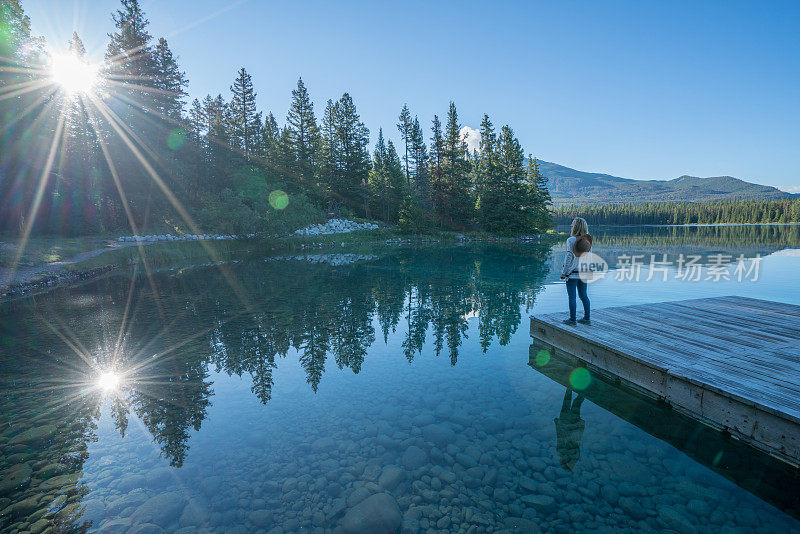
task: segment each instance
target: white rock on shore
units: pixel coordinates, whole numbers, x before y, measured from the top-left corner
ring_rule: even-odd
[[[295,231],[296,235],[310,236],[315,235],[327,235],[343,233],[349,233],[355,231],[373,230],[378,229],[378,225],[373,223],[367,222],[360,223],[355,221],[351,221],[342,219],[332,219],[323,224],[318,224],[309,226]]]
[[[116,242],[156,242],[189,241],[212,240],[227,240],[252,238],[256,235],[252,233],[245,235],[226,235],[212,234],[188,235],[174,236],[170,234],[160,235],[153,235],[137,236],[139,235],[117,237]]]
[[[379,228],[377,224],[366,222],[359,222],[341,219],[332,219],[323,224],[317,224],[296,230],[293,235],[311,236],[318,235],[328,235],[346,233],[357,231],[375,230]],[[212,234],[186,235],[174,236],[170,234],[141,236],[137,235],[117,237],[116,242],[161,242],[184,241],[219,240],[247,239],[256,237],[255,232],[244,235],[228,235]]]

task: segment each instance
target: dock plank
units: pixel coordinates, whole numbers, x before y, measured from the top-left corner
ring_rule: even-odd
[[[531,318],[531,335],[558,348],[574,353],[591,364],[614,373],[666,399],[671,403],[708,422],[725,428],[795,462],[800,464],[800,306],[735,296],[718,297],[608,308],[593,311],[592,325],[574,327],[562,324],[564,314],[537,315]]]
[[[740,353],[734,344],[715,341],[689,328],[675,329],[676,322],[669,321],[667,316],[645,317],[640,313],[632,315],[616,309],[604,310],[602,323],[606,331],[598,337],[610,344],[614,344],[632,354],[639,354],[641,345],[648,348],[646,356],[671,371],[689,377],[711,380],[728,385],[731,380],[733,389],[746,390],[751,394],[761,394],[773,402],[777,401],[777,408],[787,402],[797,411],[800,405],[781,391],[789,383],[799,390],[797,366],[786,360],[771,357],[767,362],[773,366],[768,368],[758,359],[764,351],[760,348],[757,353]],[[776,373],[783,373],[783,382],[775,382]],[[703,353],[703,358],[687,357]],[[615,335],[608,337],[608,330],[613,331]]]
[[[644,329],[652,329],[653,335],[649,341],[670,342],[670,352],[682,351],[688,354],[703,353],[706,358],[692,360],[685,363],[690,367],[704,365],[706,360],[712,360],[725,367],[740,365],[745,374],[765,375],[767,381],[772,382],[779,373],[783,373],[783,380],[800,387],[800,374],[796,373],[800,359],[800,355],[791,355],[792,343],[784,338],[774,340],[766,339],[760,344],[753,343],[731,330],[718,333],[717,337],[712,337],[713,333],[692,328],[674,329],[675,321],[670,321],[672,315],[664,314],[654,318],[643,315],[632,317],[628,315],[610,312],[605,319],[614,319],[616,325],[638,326]],[[773,350],[780,350],[786,355],[782,358],[764,357],[764,345]],[[612,324],[606,328],[615,328]],[[625,336],[631,335],[629,330]]]

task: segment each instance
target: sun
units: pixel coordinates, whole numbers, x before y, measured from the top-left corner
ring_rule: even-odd
[[[115,390],[119,386],[120,379],[118,375],[112,372],[103,372],[97,379],[97,386],[101,389],[108,392]]]
[[[51,57],[51,77],[54,83],[58,85],[63,91],[69,94],[88,94],[92,92],[96,85],[99,79],[98,66],[72,53],[67,52],[63,53],[54,53]]]

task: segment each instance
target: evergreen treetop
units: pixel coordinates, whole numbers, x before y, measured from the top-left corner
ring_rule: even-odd
[[[82,41],[78,35],[77,31],[73,31],[72,36],[68,43],[68,48],[69,52],[79,57],[84,57],[86,53],[85,47]]]
[[[292,91],[292,101],[287,117],[287,128],[289,147],[294,158],[294,166],[296,173],[296,178],[307,185],[314,182],[315,168],[317,163],[318,151],[320,144],[320,136],[319,129],[314,112],[314,107],[302,78],[298,78],[297,88]]]
[[[118,31],[108,34],[109,40],[105,59],[111,64],[110,74],[120,77],[122,82],[133,82],[139,85],[147,85],[151,82],[155,69],[150,43],[152,38],[147,29],[149,22],[146,18],[138,0],[121,0],[122,7],[111,16]]]
[[[184,99],[187,95],[186,89],[188,81],[184,72],[180,70],[177,61],[169,47],[166,39],[162,37],[158,41],[154,52],[155,74],[155,87],[159,90],[154,97],[156,101],[156,108],[161,115],[174,121],[181,121],[185,105]]]
[[[405,172],[407,183],[410,184],[409,163],[409,144],[411,143],[412,135],[412,125],[411,114],[407,105],[405,103],[399,115],[399,121],[397,125],[398,130],[404,143],[405,153],[403,160],[405,167]]]
[[[238,72],[233,84],[230,88],[233,97],[228,107],[229,112],[228,117],[229,138],[231,144],[243,152],[246,159],[250,160],[255,146],[257,137],[260,133],[261,117],[256,111],[256,94],[253,87],[251,76],[243,66]]]

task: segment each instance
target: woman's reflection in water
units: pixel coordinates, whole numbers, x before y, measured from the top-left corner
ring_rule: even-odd
[[[557,449],[562,466],[567,470],[571,471],[580,457],[580,445],[586,422],[580,418],[580,408],[584,399],[584,395],[578,394],[573,402],[572,395],[572,389],[567,387],[559,416],[554,419],[556,429]]]

